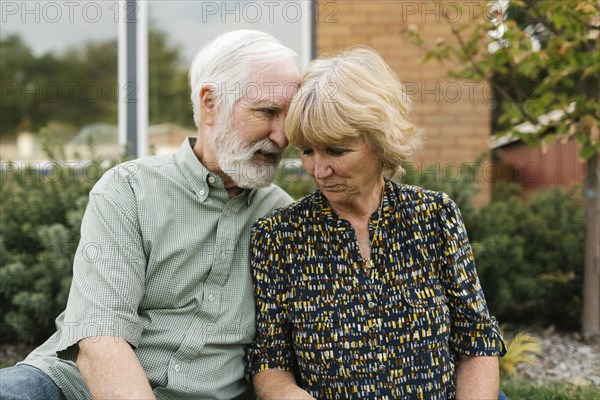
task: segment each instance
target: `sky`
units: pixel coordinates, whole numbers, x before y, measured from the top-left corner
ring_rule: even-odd
[[[189,63],[202,43],[222,33],[236,29],[258,29],[274,35],[284,44],[302,54],[306,54],[302,59],[306,64],[310,45],[308,33],[310,17],[309,5],[311,1],[255,1],[241,0],[231,1],[167,0],[149,0],[148,8],[151,24],[168,33],[171,43],[181,49],[185,64]],[[83,1],[16,1],[0,0],[0,37],[15,33],[19,34],[37,56],[47,52],[62,52],[71,47],[80,45],[89,40],[105,40],[117,38],[118,33],[118,21],[138,14],[138,10],[124,7],[123,3],[113,0]]]

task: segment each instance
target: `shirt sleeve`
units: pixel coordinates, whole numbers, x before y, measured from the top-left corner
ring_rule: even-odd
[[[476,273],[473,255],[461,214],[456,204],[447,195],[443,195],[440,211],[441,232],[443,245],[443,276],[452,323],[450,338],[450,346],[456,352],[476,356],[484,356],[505,355],[506,348],[501,334],[496,319],[489,314],[484,295]]]
[[[67,359],[75,360],[78,350],[77,342],[86,338],[98,336],[113,336],[125,339],[134,347],[138,346],[142,330],[138,312],[138,307],[144,293],[146,258],[143,248],[137,213],[135,195],[128,176],[119,172],[117,167],[106,173],[90,192],[89,201],[81,226],[81,238],[75,256],[73,270],[73,279],[63,320],[58,327],[58,337],[56,348],[58,356]]]
[[[291,336],[291,325],[286,301],[290,282],[284,269],[284,261],[282,249],[282,244],[273,232],[272,225],[259,221],[254,227],[252,233],[251,265],[254,285],[256,306],[256,334],[254,340],[248,348],[246,358],[246,378],[249,382],[252,377],[263,370],[272,369],[277,369],[291,372],[296,370],[296,361]]]

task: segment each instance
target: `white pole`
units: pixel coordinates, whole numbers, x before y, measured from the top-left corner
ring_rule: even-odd
[[[122,10],[125,10],[126,5],[126,0],[119,0],[118,4],[119,10],[117,14],[118,18],[118,80],[116,89],[118,94],[118,143],[122,150],[127,142],[127,105],[126,101],[127,69],[127,48],[126,25],[125,19],[122,15]]]
[[[302,37],[300,60],[302,70],[306,69],[312,57],[312,28],[313,20],[312,7],[316,7],[318,6],[317,2],[309,1],[301,1],[300,3],[302,10],[302,18],[301,22],[302,26],[301,32],[303,32]]]
[[[138,124],[137,141],[137,157],[145,157],[148,153],[148,60],[148,0],[137,0],[138,10],[137,35],[137,76],[138,80],[137,84],[138,92],[137,115]]]

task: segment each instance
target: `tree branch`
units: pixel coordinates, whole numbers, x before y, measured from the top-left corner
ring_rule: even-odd
[[[534,1],[534,3],[530,5],[536,16],[538,20],[537,22],[541,23],[541,24],[553,34],[558,37],[558,36],[562,36],[563,32],[558,30],[541,12],[539,8],[539,7],[538,8]]]
[[[473,71],[483,79],[488,80],[485,74],[478,65],[477,65],[472,56],[467,50],[466,45],[457,28],[449,22],[453,34],[456,38],[459,44],[461,50],[465,57],[468,61]],[[527,121],[536,124],[538,121],[535,117],[531,116],[522,103],[511,96],[506,90],[491,79],[489,81],[496,90],[500,93],[502,97],[516,105]]]

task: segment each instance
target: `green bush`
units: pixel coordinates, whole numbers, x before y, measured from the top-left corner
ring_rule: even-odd
[[[517,184],[500,182],[495,185],[491,202],[479,209],[473,208],[472,199],[477,190],[475,180],[480,162],[462,164],[459,168],[464,172],[450,179],[444,168],[435,165],[419,168],[407,168],[407,174],[402,180],[407,183],[445,192],[455,200],[461,210],[472,246],[479,277],[491,312],[503,322],[516,322],[535,323],[546,326],[551,325],[568,330],[579,330],[582,300],[585,235],[584,207],[581,186],[575,186],[568,189],[555,187],[538,191],[532,198],[525,200],[521,197],[522,190]]]
[[[93,183],[79,177],[59,176],[59,165],[45,169],[53,175],[41,176],[40,171],[28,168],[4,177],[0,195],[0,298],[3,330],[0,335],[2,339],[17,338],[22,341],[31,342],[42,340],[52,329],[54,319],[64,307],[69,287],[72,268],[72,261],[79,238],[79,227],[87,199],[87,194]]]
[[[104,171],[97,160],[69,162],[61,161],[65,156],[55,151],[57,146],[45,141],[45,149],[51,161],[36,163],[28,166],[3,161],[1,168],[0,205],[0,321],[1,325],[0,340],[33,343],[44,341],[54,329],[54,320],[65,306],[72,274],[72,263],[80,235],[79,230],[89,191]],[[93,143],[88,143],[89,147],[93,151]]]
[[[303,197],[313,192],[316,188],[316,186],[310,177],[294,172],[292,173],[282,172],[280,168],[276,176],[275,183],[287,192],[294,200],[298,200]]]
[[[580,186],[567,190],[555,188],[541,191],[529,200],[523,200],[514,186],[497,186],[491,202],[479,210],[472,207],[471,200],[477,190],[470,173],[453,180],[432,174],[411,174],[409,169],[405,182],[447,192],[460,206],[473,247],[478,273],[491,311],[503,322],[520,322],[535,323],[573,330],[578,329],[581,310],[585,233],[582,193]],[[66,303],[72,272],[72,262],[79,239],[79,230],[89,191],[102,173],[97,162],[82,164],[80,170],[58,161],[33,169],[24,169],[4,163],[0,190],[0,340],[39,343],[54,331],[54,320]],[[278,171],[277,182],[296,199],[315,190],[312,180],[301,171]],[[51,159],[61,159],[61,155],[49,152]]]
[[[569,189],[555,187],[538,191],[529,201],[518,197],[496,198],[478,211],[475,233],[472,238],[478,273],[490,308],[502,321],[523,322],[534,322],[544,325],[553,324],[562,329],[577,330],[580,324],[585,243],[585,228],[584,209],[581,186],[575,186]]]
[[[407,184],[419,186],[427,189],[444,192],[450,196],[457,204],[461,212],[466,227],[470,236],[476,219],[476,210],[473,205],[472,200],[478,189],[475,179],[479,170],[480,160],[474,162],[458,164],[454,163],[445,165],[438,163],[426,165],[406,164],[404,166],[406,173],[404,176],[395,176],[393,179]]]

